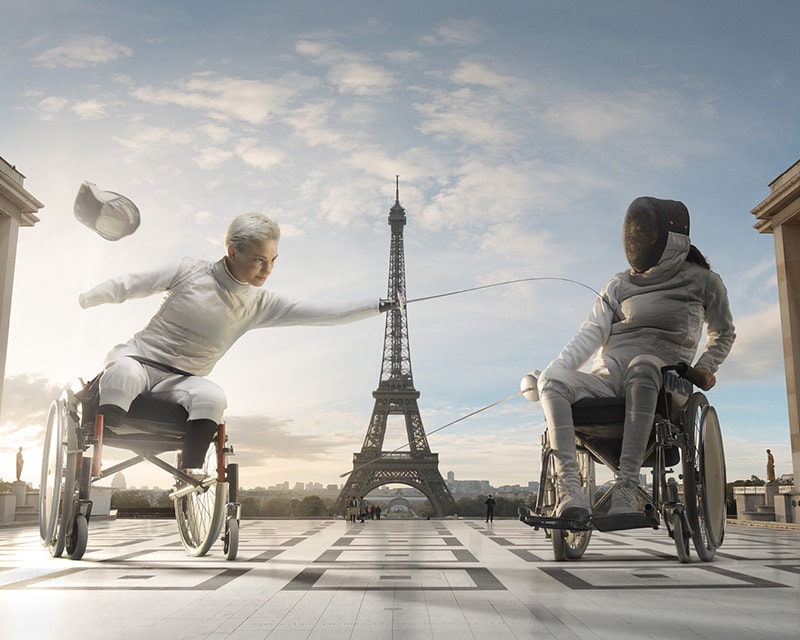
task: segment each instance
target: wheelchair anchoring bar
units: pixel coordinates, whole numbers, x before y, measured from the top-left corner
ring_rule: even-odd
[[[226,466],[226,452],[225,448],[226,434],[226,428],[225,423],[221,423],[218,425],[217,438],[217,444],[216,448],[217,456],[217,482],[225,482]]]
[[[193,493],[201,493],[206,491],[208,487],[218,483],[216,478],[210,476],[197,484],[189,484],[168,494],[168,498],[172,500],[178,499]]]
[[[98,413],[95,418],[95,435],[96,441],[93,448],[92,469],[92,477],[97,478],[101,477],[103,439],[104,431],[104,416]]]

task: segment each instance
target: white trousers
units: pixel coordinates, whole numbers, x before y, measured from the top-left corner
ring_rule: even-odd
[[[107,356],[104,371],[100,381],[100,404],[112,404],[128,411],[133,400],[142,393],[183,406],[189,414],[188,420],[209,419],[218,424],[222,422],[222,418],[228,403],[223,390],[217,385],[204,377],[196,376],[183,376],[170,373],[145,365],[128,356],[137,354],[130,345],[124,344],[114,348]]]
[[[626,397],[626,411],[618,478],[628,483],[637,484],[639,474],[652,428],[658,393],[662,383],[661,368],[665,363],[655,356],[643,355],[633,358],[625,371],[597,373],[590,373],[555,367],[546,369],[538,379],[538,389],[548,428],[548,435],[555,457],[560,476],[567,485],[579,486],[576,458],[575,432],[570,405],[584,398]]]

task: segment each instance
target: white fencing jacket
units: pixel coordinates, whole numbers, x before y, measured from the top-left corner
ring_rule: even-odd
[[[379,314],[379,299],[349,304],[318,304],[294,301],[284,295],[239,282],[230,275],[222,260],[213,263],[187,257],[176,267],[124,275],[106,281],[79,296],[79,304],[84,308],[149,296],[155,293],[166,292],[160,307],[144,329],[135,334],[128,342],[137,354],[200,376],[209,374],[216,363],[245,332],[256,328],[298,325],[336,325],[360,320]]]

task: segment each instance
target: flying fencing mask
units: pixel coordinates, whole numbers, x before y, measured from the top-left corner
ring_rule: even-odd
[[[685,205],[679,201],[659,199],[651,197],[640,197],[633,200],[627,210],[623,225],[623,245],[626,257],[633,270],[640,273],[647,271],[658,263],[666,247],[668,234],[672,232],[689,236],[689,212]]]
[[[140,223],[140,214],[136,205],[129,198],[114,192],[101,190],[95,184],[88,182],[83,182],[80,188],[74,204],[74,214],[77,220],[91,229],[107,240],[116,241],[135,232]]]

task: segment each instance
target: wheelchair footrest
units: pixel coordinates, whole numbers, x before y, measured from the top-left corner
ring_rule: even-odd
[[[592,524],[594,528],[600,531],[614,531],[641,528],[649,528],[658,529],[660,523],[657,512],[651,509],[638,513],[626,513],[614,515],[597,515],[592,518]]]
[[[520,507],[518,511],[520,521],[538,530],[540,528],[579,531],[588,531],[590,527],[588,523],[577,521],[572,519],[551,517],[538,515],[526,507]]]

